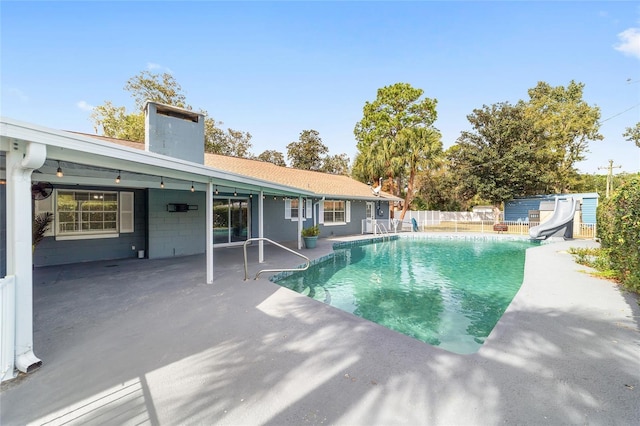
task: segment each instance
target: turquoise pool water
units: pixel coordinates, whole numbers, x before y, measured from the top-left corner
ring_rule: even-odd
[[[533,243],[525,241],[410,239],[394,240],[336,250],[335,256],[308,269],[277,281],[280,285],[427,343],[456,353],[467,354],[477,351],[496,324],[520,287],[523,280],[525,252]]]

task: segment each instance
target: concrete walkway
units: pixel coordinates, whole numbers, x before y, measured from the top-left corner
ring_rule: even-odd
[[[34,295],[35,353],[45,362],[38,371],[3,384],[0,396],[0,424],[155,424],[290,425],[313,424],[369,425],[405,424],[454,425],[529,424],[640,424],[640,311],[635,297],[622,293],[612,283],[591,277],[564,252],[570,247],[589,246],[594,242],[574,241],[545,245],[528,250],[523,287],[478,353],[459,356],[426,344],[277,286],[265,278],[243,282],[242,249],[232,248],[215,250],[216,284],[205,285],[204,256],[150,261],[136,259],[36,269]],[[298,259],[269,248],[265,267],[300,264]],[[321,240],[317,249],[302,251],[316,258],[331,251],[331,241]],[[250,257],[258,258],[254,247]]]

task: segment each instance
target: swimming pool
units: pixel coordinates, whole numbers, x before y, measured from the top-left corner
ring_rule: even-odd
[[[496,324],[519,289],[523,281],[525,250],[535,244],[526,240],[512,241],[481,239],[464,240],[456,239],[401,239],[337,249],[332,257],[311,267],[306,271],[273,280],[280,285],[427,343],[456,353],[467,354],[477,351]]]

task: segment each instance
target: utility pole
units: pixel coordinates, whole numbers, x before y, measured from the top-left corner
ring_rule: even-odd
[[[619,165],[617,166],[613,166],[613,164],[614,160],[609,160],[609,166],[607,167],[598,167],[598,169],[608,169],[608,171],[606,183],[606,198],[608,198],[610,193],[611,185],[612,187],[613,169],[615,168],[619,168],[623,167]]]

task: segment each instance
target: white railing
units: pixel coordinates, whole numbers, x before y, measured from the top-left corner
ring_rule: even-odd
[[[297,252],[278,243],[267,238],[261,237],[263,238],[251,238],[245,241],[243,245],[244,255],[244,264],[245,276],[244,281],[248,280],[248,267],[247,252],[246,248],[248,243],[254,241],[264,241],[268,242],[285,250],[295,255],[304,259],[306,263],[303,267],[299,268],[291,268],[269,269],[264,269],[259,271],[255,276],[254,280],[257,280],[259,276],[263,273],[268,272],[292,272],[303,271],[309,268],[310,264],[310,259],[302,254]]]

